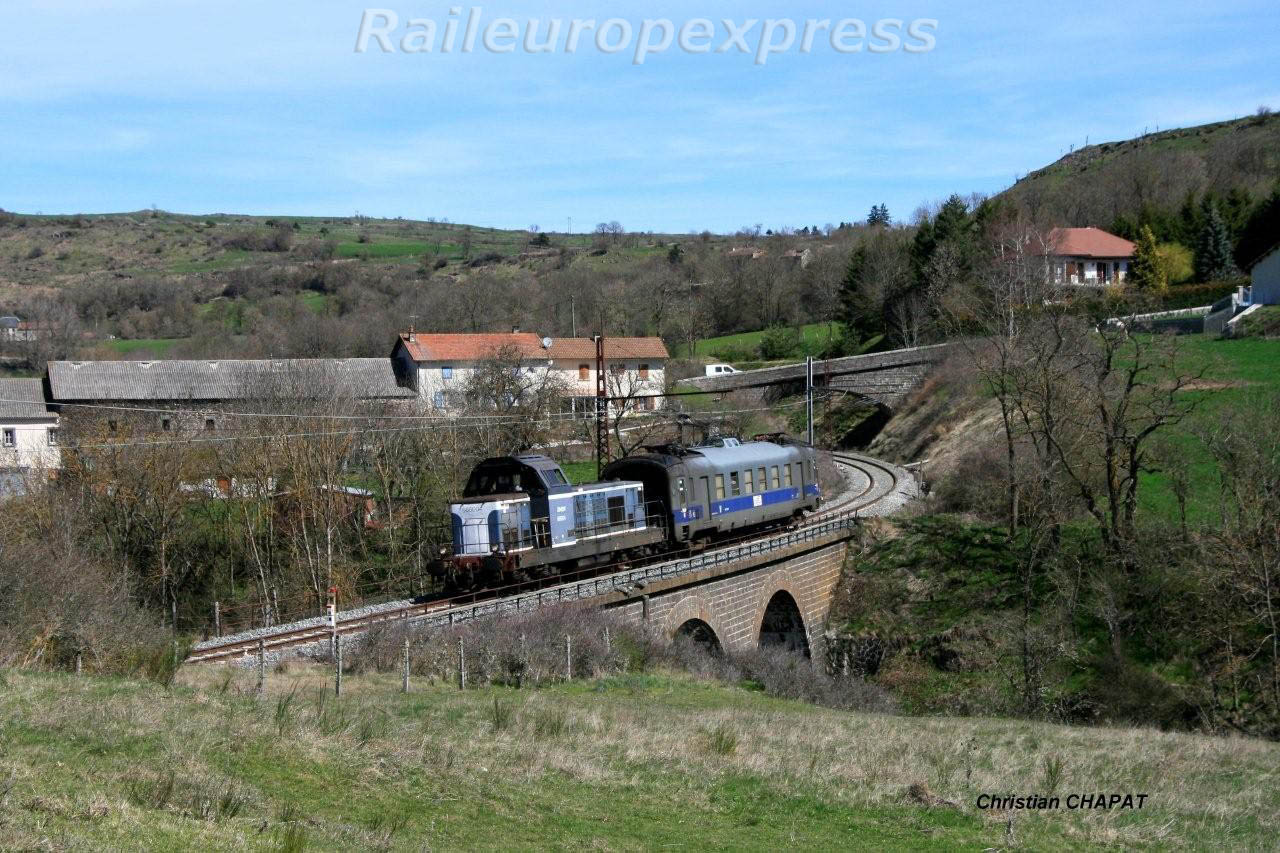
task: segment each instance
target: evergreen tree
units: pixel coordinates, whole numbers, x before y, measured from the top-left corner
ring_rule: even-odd
[[[839,319],[849,340],[855,345],[880,333],[882,322],[880,309],[869,296],[866,282],[868,259],[866,245],[860,245],[853,253],[842,284],[840,296]]]
[[[1280,184],[1270,195],[1256,206],[1241,234],[1236,246],[1235,259],[1238,266],[1243,269],[1259,260],[1269,250],[1274,246],[1280,231]]]
[[[881,226],[886,227],[891,224],[891,220],[887,205],[883,204],[873,205],[868,216],[867,221],[868,226]]]
[[[1233,258],[1232,245],[1229,231],[1216,206],[1210,198],[1206,198],[1202,213],[1202,224],[1195,251],[1195,266],[1197,278],[1201,283],[1222,280],[1239,274]]]
[[[1168,273],[1159,251],[1154,233],[1149,225],[1144,225],[1140,229],[1136,243],[1134,258],[1129,267],[1128,280],[1135,288],[1145,291],[1163,291],[1168,285]]]

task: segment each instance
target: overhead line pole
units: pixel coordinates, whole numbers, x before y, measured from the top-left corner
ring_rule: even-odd
[[[597,478],[602,476],[603,467],[607,464],[609,455],[608,438],[608,412],[609,398],[607,390],[605,372],[605,337],[601,334],[595,337],[596,349],[596,436]]]
[[[814,443],[814,428],[813,414],[814,388],[813,377],[814,361],[812,356],[806,356],[806,402],[807,424],[807,440],[811,447]]]

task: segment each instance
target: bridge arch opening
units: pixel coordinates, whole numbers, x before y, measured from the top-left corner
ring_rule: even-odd
[[[697,644],[709,653],[720,656],[723,652],[721,644],[714,630],[707,622],[695,618],[686,621],[680,625],[675,634],[675,640]]]
[[[771,597],[766,607],[760,628],[759,643],[760,648],[782,647],[788,651],[801,653],[806,657],[810,656],[811,652],[801,612],[793,596],[784,590],[780,590]]]

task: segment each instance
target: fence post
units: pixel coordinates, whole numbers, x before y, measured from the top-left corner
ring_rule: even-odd
[[[606,655],[610,655],[612,650],[611,647],[611,639],[608,624],[604,628],[604,642]]]
[[[220,614],[220,601],[215,600],[213,605],[215,637],[222,637]]]
[[[466,682],[465,655],[463,639],[460,635],[457,642],[458,668],[458,684],[459,690],[465,690]]]
[[[403,669],[402,692],[407,694],[409,690],[410,664],[410,639],[406,636],[404,641],[403,658]]]
[[[565,642],[566,668],[566,680],[572,680],[572,657],[571,636],[566,633]]]
[[[258,697],[263,697],[265,690],[265,643],[263,639],[258,639],[258,670],[257,693]]]
[[[77,649],[75,656],[75,675],[79,677],[82,673],[82,651]]]
[[[334,639],[335,645],[335,660],[336,664],[335,683],[335,695],[340,697],[342,688],[342,677],[343,659],[341,635],[335,635]]]

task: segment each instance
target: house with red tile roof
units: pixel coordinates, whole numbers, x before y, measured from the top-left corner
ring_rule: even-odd
[[[482,364],[503,356],[518,358],[522,370],[553,371],[568,389],[574,409],[592,411],[596,394],[596,342],[588,338],[552,338],[524,332],[467,334],[418,332],[411,330],[400,335],[392,355],[397,375],[407,377],[421,400],[436,409],[451,409],[459,392]],[[670,357],[662,339],[654,337],[605,337],[605,378],[608,395],[615,398],[614,408],[647,410],[661,407],[665,381],[665,361]]]
[[[1131,242],[1096,227],[1090,226],[1082,228],[1054,228],[1048,235],[1048,262],[1051,278],[1055,283],[1102,288],[1109,285],[1124,283],[1136,246]]]

